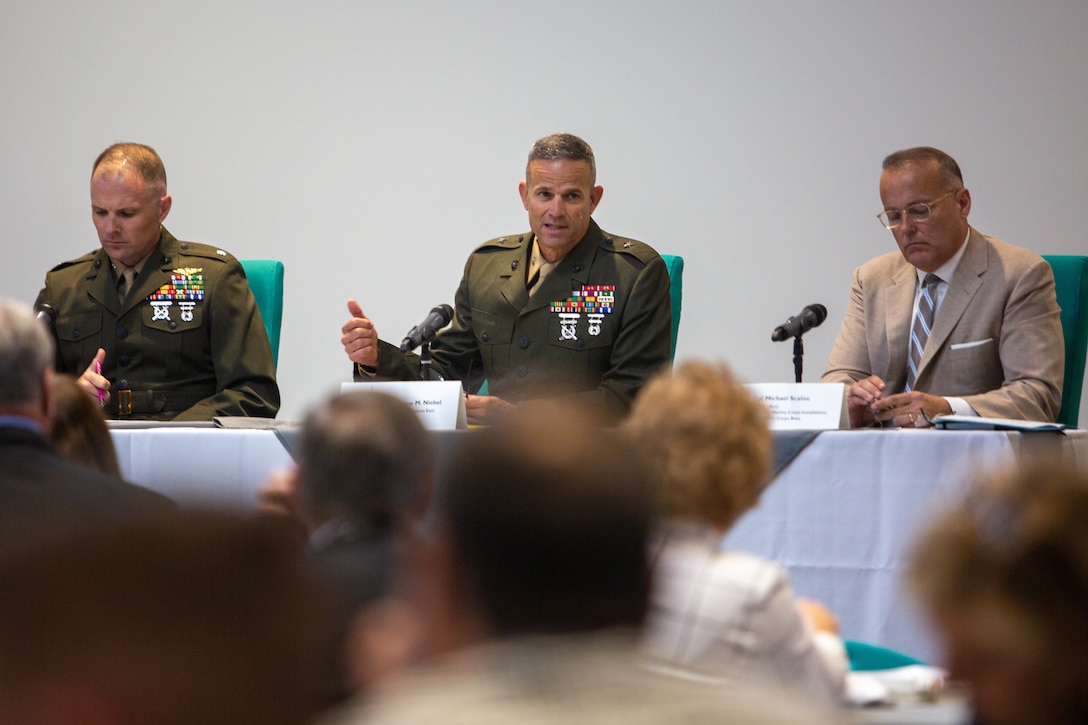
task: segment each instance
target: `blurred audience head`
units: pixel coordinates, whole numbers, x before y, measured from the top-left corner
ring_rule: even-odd
[[[300,435],[297,454],[297,492],[299,509],[308,526],[313,529],[330,520],[344,520],[373,530],[389,532],[404,516],[421,515],[427,503],[434,474],[434,454],[431,439],[414,410],[404,401],[383,393],[364,391],[333,396],[306,417]]]
[[[554,403],[522,404],[504,425],[473,432],[452,451],[440,471],[430,527],[445,572],[433,578],[444,587],[435,597],[461,618],[459,624],[478,624],[477,639],[502,638],[526,634],[572,634],[614,627],[637,627],[644,618],[648,594],[647,540],[651,511],[644,468],[616,431],[599,428],[577,410]]]
[[[944,642],[950,677],[969,683],[979,721],[988,725],[1040,723],[1084,723],[1088,717],[1088,474],[1070,469],[1032,466],[990,475],[975,484],[965,501],[940,515],[923,535],[912,558],[911,577],[912,585],[930,614]]]
[[[54,414],[49,430],[49,437],[63,456],[98,470],[120,477],[121,473],[115,448],[101,406],[80,387],[74,377],[59,372],[53,377],[52,388],[55,404]]]
[[[688,361],[652,379],[637,396],[625,426],[649,461],[660,466],[663,490],[660,494],[664,516],[708,523],[724,531],[756,503],[771,471],[772,441],[766,408],[743,387],[723,363]]]
[[[53,344],[47,328],[38,320],[30,307],[16,301],[0,299],[0,411],[10,414],[17,414],[32,418],[45,425],[52,413],[52,403],[50,385],[53,372],[54,354]]]
[[[324,618],[297,550],[266,522],[189,511],[175,516],[118,523],[108,527],[76,527],[0,560],[0,723],[71,724],[177,724],[304,723],[315,713],[320,684],[318,647]]]

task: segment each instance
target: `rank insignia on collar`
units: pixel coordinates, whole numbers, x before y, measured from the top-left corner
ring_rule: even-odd
[[[549,304],[549,311],[558,314],[561,322],[561,340],[576,340],[577,323],[583,313],[589,321],[588,331],[591,336],[600,335],[602,322],[605,314],[614,313],[614,299],[615,285],[584,285],[580,291],[573,291],[568,300],[554,301]]]
[[[198,301],[204,299],[204,279],[202,274],[202,268],[178,268],[171,271],[170,281],[162,286],[148,297],[149,300]]]

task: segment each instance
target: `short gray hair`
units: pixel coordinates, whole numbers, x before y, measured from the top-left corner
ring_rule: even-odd
[[[558,133],[549,135],[537,140],[533,145],[529,153],[526,170],[526,180],[529,175],[528,166],[535,160],[544,160],[551,161],[560,160],[585,161],[589,164],[591,172],[591,184],[596,184],[596,170],[594,154],[592,148],[585,141],[578,137],[567,133]]]
[[[45,326],[37,320],[33,310],[23,303],[8,299],[0,299],[0,407],[40,402],[42,395],[42,380],[46,370],[52,368],[54,361],[54,349],[51,337]]]
[[[882,170],[896,170],[913,163],[932,160],[937,162],[942,179],[946,184],[954,188],[963,188],[963,177],[958,163],[947,153],[932,147],[922,146],[924,147],[914,147],[897,151],[887,156],[882,163]]]
[[[156,151],[148,145],[128,142],[122,142],[111,145],[98,156],[92,168],[92,177],[99,167],[116,168],[130,167],[138,173],[148,191],[158,196],[166,195],[167,189],[167,178],[163,161]]]

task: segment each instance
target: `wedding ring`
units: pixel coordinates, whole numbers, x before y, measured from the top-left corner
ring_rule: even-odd
[[[909,419],[911,424],[914,425],[916,421],[916,413],[910,411],[909,415]]]

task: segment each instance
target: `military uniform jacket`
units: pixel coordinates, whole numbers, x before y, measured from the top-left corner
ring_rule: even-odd
[[[238,259],[212,246],[179,241],[163,228],[160,240],[123,303],[119,303],[110,259],[102,248],[51,269],[35,304],[50,303],[58,310],[53,334],[57,345],[57,370],[79,375],[88,367],[100,346],[106,353],[102,374],[111,382],[111,399],[105,410],[109,418],[209,420],[214,416],[245,416],[276,417],[280,402],[270,344],[258,309]],[[119,414],[119,405],[131,400],[131,415]]]
[[[433,370],[446,378],[463,380],[467,391],[476,392],[486,379],[489,393],[514,403],[546,397],[566,396],[594,408],[608,419],[622,417],[647,379],[668,366],[671,340],[670,282],[666,266],[656,251],[644,243],[606,234],[592,220],[585,236],[541,283],[531,299],[526,288],[526,271],[533,238],[532,232],[489,240],[470,254],[455,299],[455,315],[451,325],[432,340]],[[419,379],[419,356],[401,354],[397,346],[380,343],[378,376],[393,379]]]

